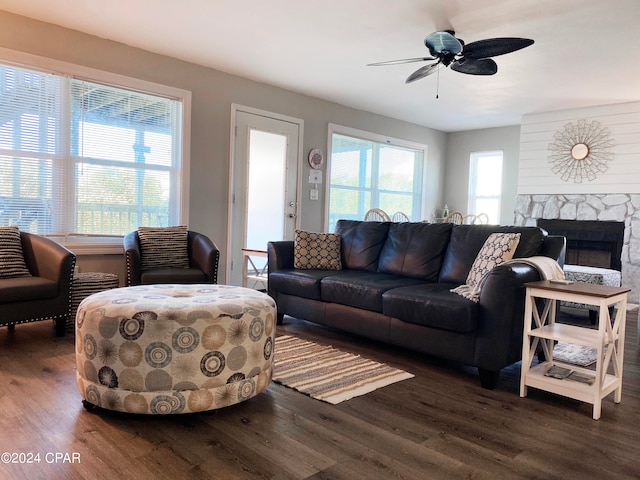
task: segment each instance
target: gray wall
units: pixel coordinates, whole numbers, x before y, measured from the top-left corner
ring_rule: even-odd
[[[514,215],[516,204],[520,142],[520,126],[510,126],[506,127],[457,132],[448,134],[446,170],[443,202],[447,203],[451,210],[458,210],[464,213],[467,209],[470,154],[475,151],[503,150],[504,154],[503,161],[502,195],[500,223],[510,225],[514,223]]]
[[[304,156],[313,148],[327,149],[327,130],[329,122],[428,145],[427,173],[428,177],[426,211],[430,212],[441,202],[447,139],[447,133],[350,108],[223,73],[219,71],[130,47],[126,45],[0,11],[0,46],[37,55],[184,89],[192,92],[190,228],[210,235],[222,250],[221,272],[226,272],[230,117],[231,104],[235,103],[304,119]],[[306,193],[309,185],[302,181],[301,228],[319,231],[323,230],[324,210],[324,191],[319,201],[311,201]],[[117,273],[122,277],[124,270],[122,256],[98,256],[84,259],[79,257],[78,263],[84,271],[95,270]],[[309,173],[308,163],[302,158],[301,179],[307,178]]]

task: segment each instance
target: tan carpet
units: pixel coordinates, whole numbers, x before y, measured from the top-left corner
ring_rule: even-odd
[[[334,404],[368,393],[380,388],[402,380],[414,377],[414,375],[362,357],[291,336],[276,337],[273,380],[286,386],[297,390],[319,400]]]

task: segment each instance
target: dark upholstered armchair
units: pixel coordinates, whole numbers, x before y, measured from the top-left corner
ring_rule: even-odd
[[[166,284],[170,283],[183,284],[208,283],[217,283],[217,278],[219,259],[219,249],[212,240],[203,234],[192,231],[187,231],[187,245],[188,267],[182,268],[171,266],[159,266],[155,268],[144,269],[139,232],[134,230],[124,237],[124,245],[126,264],[126,286],[145,284]]]
[[[45,237],[24,232],[19,232],[24,260],[31,276],[20,276],[12,278],[0,278],[0,326],[6,326],[10,329],[14,328],[16,324],[51,319],[55,321],[56,336],[64,336],[66,322],[71,310],[70,293],[76,258],[72,252],[59,244]]]

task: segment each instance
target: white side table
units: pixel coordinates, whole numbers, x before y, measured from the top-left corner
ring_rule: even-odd
[[[243,263],[242,286],[257,289],[265,289],[268,281],[268,263],[262,259],[266,259],[268,255],[266,250],[253,249],[243,248]],[[254,261],[254,257],[261,259]],[[253,282],[253,284],[249,286],[249,282]]]
[[[525,284],[526,290],[520,393],[520,397],[525,397],[529,386],[593,404],[593,416],[596,420],[600,418],[602,399],[614,391],[614,403],[621,402],[627,294],[631,289],[581,283],[575,283],[567,285],[559,284],[545,280]],[[555,323],[557,300],[599,306],[598,329]],[[556,361],[553,357],[553,348],[556,341],[560,341],[579,345],[595,347],[597,352],[595,371]],[[568,368],[579,373],[594,377],[593,384],[582,383],[565,378],[559,379],[544,375],[552,365]],[[546,361],[533,366],[531,364],[536,355],[536,348],[541,344]],[[617,306],[615,318],[610,319],[609,306]],[[542,299],[544,306],[540,312],[536,304],[536,299]]]

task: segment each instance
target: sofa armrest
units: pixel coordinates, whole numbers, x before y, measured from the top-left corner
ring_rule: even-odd
[[[267,245],[268,267],[268,277],[273,273],[280,270],[293,268],[294,262],[294,241],[270,241]],[[277,295],[275,291],[271,289],[271,284],[268,279],[267,286],[267,292],[272,298],[276,299]]]
[[[268,243],[268,271],[273,272],[284,269],[293,268],[294,266],[294,241],[272,241]]]
[[[477,332],[475,359],[476,365],[487,370],[496,371],[517,361],[521,358],[525,299],[525,283],[540,280],[540,274],[536,268],[528,264],[513,262],[496,267],[489,274],[483,286],[479,301],[481,312]]]
[[[26,263],[32,275],[48,279],[58,283],[59,288],[58,295],[68,298],[70,291],[75,266],[76,258],[75,254],[60,244],[48,238],[42,236],[21,232],[22,246]]]
[[[133,231],[127,234],[126,234],[123,240],[123,245],[125,254],[126,270],[126,286],[139,285],[141,282],[141,255],[138,235],[137,231]]]
[[[562,236],[554,235],[548,235],[543,243],[540,255],[546,256],[555,259],[562,268],[565,262],[566,248],[566,237]]]
[[[207,282],[217,283],[218,268],[220,252],[216,244],[207,236],[193,231],[189,231],[188,238],[190,254],[189,255],[191,266],[198,268],[206,274],[207,278]]]

